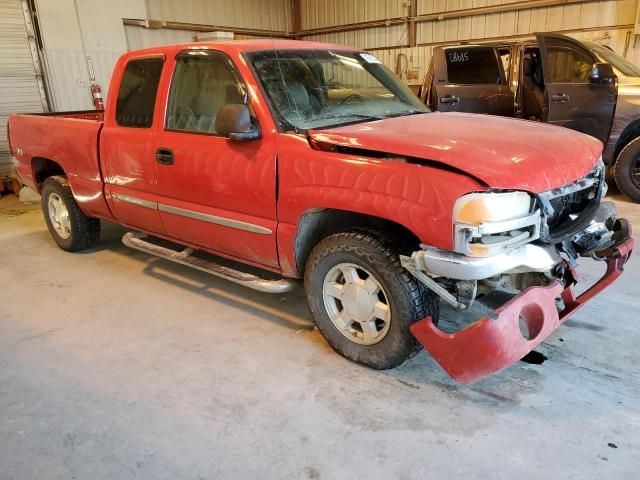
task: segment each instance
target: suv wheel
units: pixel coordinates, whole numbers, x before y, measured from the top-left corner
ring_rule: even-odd
[[[437,322],[439,310],[437,297],[401,266],[398,254],[388,241],[370,232],[346,232],[332,235],[322,240],[313,250],[307,262],[305,272],[305,290],[312,317],[319,330],[333,348],[346,358],[375,369],[386,369],[398,366],[415,355],[422,347],[409,331],[410,325],[429,315]]]
[[[613,174],[617,185],[621,192],[627,196],[636,203],[640,203],[640,137],[633,140],[625,146],[619,154],[613,168]]]
[[[77,251],[93,247],[98,240],[100,233],[100,220],[88,217],[78,207],[66,178],[59,176],[53,176],[46,179],[42,188],[41,202],[45,220],[51,235],[61,249],[68,251]]]

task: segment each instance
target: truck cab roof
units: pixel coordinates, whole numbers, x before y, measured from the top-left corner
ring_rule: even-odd
[[[157,46],[144,49],[139,49],[128,52],[125,56],[130,57],[138,57],[147,54],[169,54],[178,50],[199,49],[217,49],[229,52],[234,51],[240,53],[254,51],[277,50],[318,50],[362,51],[362,49],[355,48],[342,45],[318,42],[266,38],[262,39],[234,40],[225,40],[201,42],[194,42]]]

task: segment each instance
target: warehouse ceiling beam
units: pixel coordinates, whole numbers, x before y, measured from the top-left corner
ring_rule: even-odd
[[[231,32],[235,34],[259,37],[268,37],[291,38],[295,37],[294,33],[277,30],[267,30],[215,25],[209,24],[199,24],[183,22],[165,21],[149,19],[135,19],[123,18],[123,25],[136,26],[151,29],[159,29],[182,30],[200,32],[214,32],[218,31],[225,32]]]
[[[504,41],[531,39],[535,38],[532,33],[524,34],[504,35],[488,37],[486,36],[478,38],[464,38],[453,40],[419,43],[415,46],[420,47],[432,47],[443,46],[462,43],[469,44],[475,44],[492,43]],[[571,34],[589,32],[594,32],[620,30],[629,30],[633,28],[634,24],[624,24],[620,25],[589,27],[549,31],[548,33]],[[365,50],[372,52],[379,51],[390,51],[402,49],[408,47],[408,45],[401,45],[397,46],[390,46],[365,48]]]

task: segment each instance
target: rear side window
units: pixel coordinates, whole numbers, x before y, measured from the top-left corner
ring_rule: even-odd
[[[146,58],[142,59],[130,60],[127,64],[123,75],[118,93],[116,108],[116,120],[117,124],[124,127],[149,128],[153,122],[153,114],[159,81],[164,61],[162,58]]]
[[[472,48],[465,48],[445,49],[444,52],[447,66],[448,82],[456,84],[502,84],[502,78],[501,70],[493,48],[474,47]]]

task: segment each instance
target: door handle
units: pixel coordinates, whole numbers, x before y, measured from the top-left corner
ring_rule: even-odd
[[[173,153],[171,150],[164,148],[160,148],[156,150],[155,157],[157,163],[164,165],[172,165],[174,162],[174,158]]]
[[[570,96],[567,94],[562,93],[560,94],[555,94],[551,96],[551,101],[553,102],[560,103],[564,103],[570,100]]]
[[[460,101],[459,97],[449,94],[440,98],[440,103],[450,105],[456,104]]]

